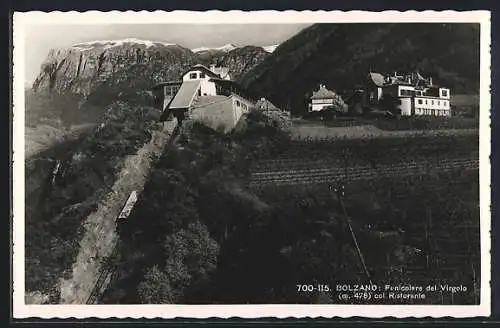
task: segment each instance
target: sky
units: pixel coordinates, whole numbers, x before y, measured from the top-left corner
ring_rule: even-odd
[[[216,47],[231,43],[237,46],[253,45],[258,46],[267,46],[281,43],[291,37],[310,24],[150,24],[70,25],[48,25],[30,25],[25,31],[25,84],[31,84],[39,73],[40,68],[50,49],[68,47],[76,43],[97,40],[109,40],[129,38],[133,38],[177,44],[190,49],[201,47]]]

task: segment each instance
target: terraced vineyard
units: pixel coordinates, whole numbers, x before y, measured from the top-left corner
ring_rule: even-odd
[[[345,167],[322,161],[307,161],[297,162],[292,160],[286,161],[279,160],[263,162],[255,170],[252,175],[251,187],[259,187],[268,184],[274,184],[278,185],[287,184],[299,184],[332,183],[339,179],[342,180],[354,181],[366,179],[371,179],[382,176],[390,177],[401,176],[424,174],[434,171],[448,171],[456,169],[473,170],[477,170],[479,166],[479,159],[467,159],[455,158],[453,159],[446,159],[435,164],[428,161],[417,161],[402,163],[391,165],[369,166],[364,166],[358,165],[349,167]]]
[[[341,179],[346,185],[344,202],[360,244],[372,280],[380,285],[410,284],[416,286],[436,286],[437,291],[427,292],[425,300],[393,300],[394,304],[406,303],[437,304],[478,304],[480,295],[479,176],[478,136],[462,137],[419,137],[407,139],[321,141],[314,143],[293,143],[281,152],[254,163],[251,169],[250,187],[263,199],[270,203],[279,203],[290,194],[302,194],[304,202],[330,203],[332,212],[339,211],[337,198],[330,193],[329,186]],[[441,285],[463,286],[468,290],[454,293],[441,290]],[[360,271],[359,276],[365,275]]]
[[[286,149],[272,157],[262,159],[253,164],[251,168],[251,186],[256,187],[269,184],[289,184],[328,183],[338,179],[350,181],[369,179],[379,176],[400,176],[424,174],[455,169],[472,170],[477,170],[479,166],[478,149],[478,136],[464,136],[460,137],[426,137],[379,139],[342,140],[303,142],[292,141]]]

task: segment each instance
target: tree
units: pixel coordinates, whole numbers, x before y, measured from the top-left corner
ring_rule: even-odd
[[[192,277],[196,280],[206,279],[210,272],[216,268],[217,258],[219,251],[219,246],[216,241],[212,239],[206,226],[198,221],[189,224],[187,229],[182,229],[176,233],[167,237],[164,244],[164,251],[167,257],[167,271],[172,275],[176,275],[174,281],[181,283],[188,282]],[[185,273],[188,278],[182,276],[178,276],[172,269],[178,270],[179,261],[185,266]]]
[[[147,304],[168,304],[172,303],[174,299],[174,295],[172,289],[169,278],[165,272],[161,271],[157,265],[155,265],[147,271],[143,281],[138,285],[137,290],[138,295],[141,302]]]
[[[343,100],[341,96],[337,95],[336,95],[333,100],[332,104],[325,108],[321,111],[321,116],[322,118],[327,120],[335,117],[340,114],[340,115],[344,114],[348,112],[348,106]]]
[[[384,95],[380,101],[379,105],[380,109],[385,110],[393,114],[394,116],[399,117],[400,113],[401,109],[400,111],[401,100],[397,97],[390,95]]]
[[[175,303],[184,299],[186,291],[189,287],[191,296],[197,292],[197,288],[201,288],[209,278],[211,273],[216,267],[219,250],[219,246],[216,241],[211,238],[206,226],[199,222],[194,222],[189,224],[186,229],[182,229],[173,234],[166,237],[163,246],[163,250],[165,257],[163,265],[164,271],[160,270],[158,263],[147,271],[142,282],[138,285],[137,292],[141,302],[150,304]],[[191,288],[192,283],[196,288]]]

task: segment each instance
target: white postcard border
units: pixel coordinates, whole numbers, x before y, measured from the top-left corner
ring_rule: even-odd
[[[298,318],[367,317],[374,318],[395,317],[399,318],[416,317],[443,317],[447,316],[459,318],[489,316],[491,311],[490,227],[491,223],[490,150],[491,135],[489,114],[491,106],[490,83],[490,48],[491,40],[489,11],[407,11],[403,12],[395,11],[374,12],[362,11],[260,11],[254,12],[213,10],[204,12],[185,11],[125,12],[114,11],[106,12],[91,11],[82,13],[76,12],[40,12],[14,13],[13,34],[14,47],[13,54],[13,98],[14,102],[13,117],[13,297],[13,318],[43,318],[190,318],[229,317],[249,318],[270,317],[283,318],[294,317]],[[319,22],[345,23],[376,22],[458,22],[481,23],[480,60],[480,174],[481,294],[480,305],[463,306],[403,305],[26,305],[24,297],[24,177],[24,26],[42,24],[58,25],[71,24],[144,24],[163,23],[212,24],[315,23]]]

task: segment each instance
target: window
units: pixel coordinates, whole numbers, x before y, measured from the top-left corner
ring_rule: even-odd
[[[422,99],[418,99],[418,104],[422,104],[423,103]]]
[[[426,99],[425,102],[426,106],[428,103],[428,101]]]
[[[441,102],[439,101],[437,101],[438,106],[442,105],[441,104]]]
[[[200,73],[200,77],[201,79],[205,78],[205,73],[203,72]]]
[[[413,96],[415,95],[415,91],[413,90],[404,89],[400,89],[400,96]]]
[[[434,105],[434,100],[432,100],[432,105]]]
[[[236,100],[236,106],[238,106],[238,108],[241,104],[239,100]]]
[[[448,90],[441,90],[441,93],[442,97],[448,97]]]
[[[197,73],[195,72],[191,73],[190,72],[189,78],[192,79],[197,79]]]

